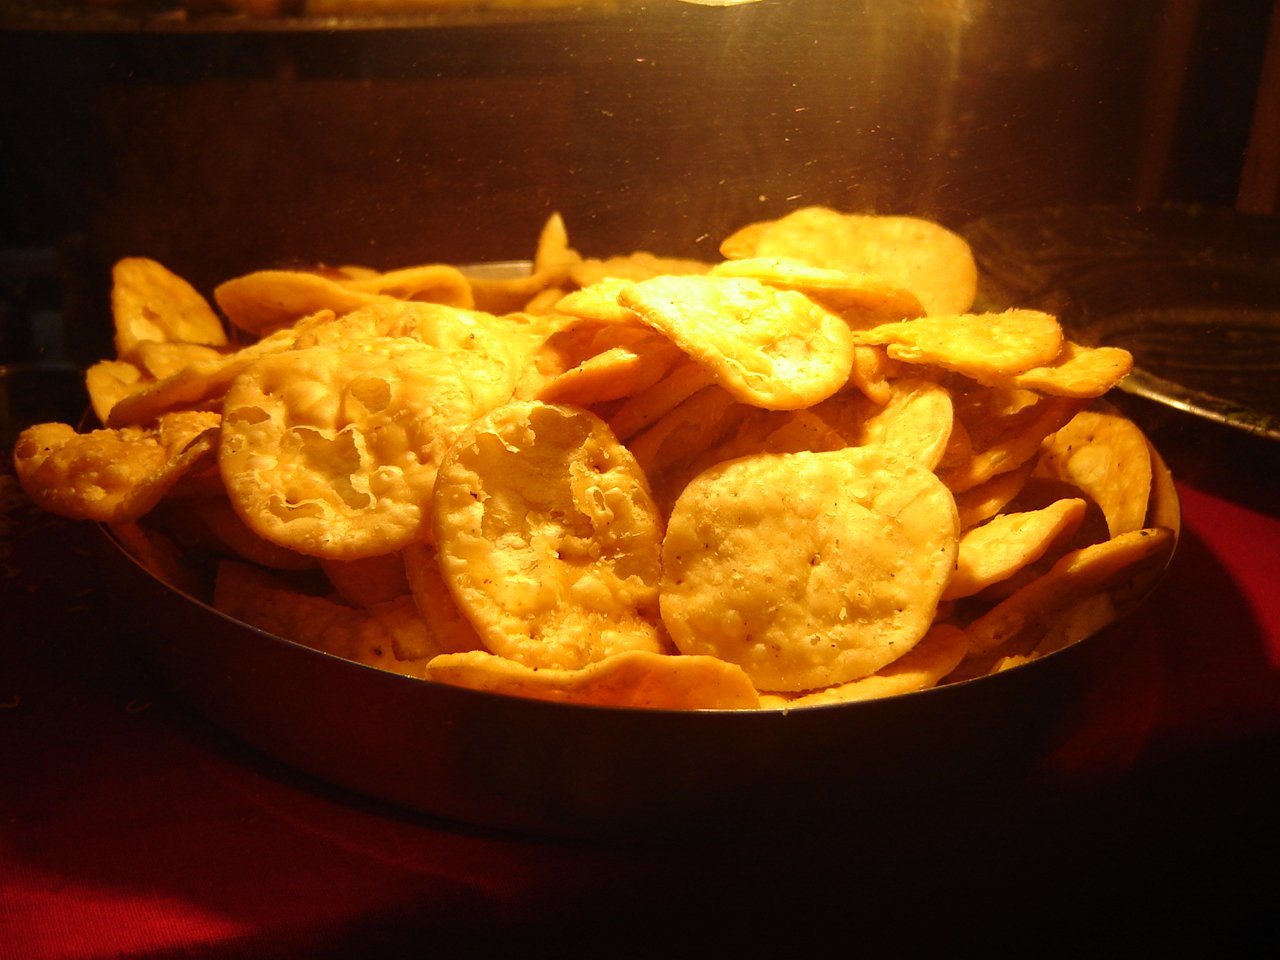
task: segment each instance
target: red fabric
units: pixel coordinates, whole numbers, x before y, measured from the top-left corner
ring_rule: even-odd
[[[853,825],[857,843],[773,847],[751,836],[722,848],[605,847],[493,835],[386,808],[298,776],[225,737],[148,682],[121,651],[101,647],[91,566],[74,525],[40,520],[20,508],[8,513],[4,641],[0,671],[0,955],[25,960],[102,960],[106,958],[392,956],[502,944],[508,956],[593,943],[617,956],[648,949],[665,956],[690,943],[723,948],[775,935],[779,945],[903,946],[931,931],[944,943],[1021,935],[1040,922],[1084,943],[1103,919],[1127,918],[1135,935],[1152,936],[1144,918],[1156,915],[1203,923],[1226,916],[1204,908],[1206,892],[1228,891],[1234,909],[1227,939],[1213,926],[1214,943],[1251,936],[1237,878],[1247,869],[1273,870],[1276,744],[1280,742],[1280,514],[1267,479],[1241,498],[1182,482],[1185,534],[1158,597],[1131,620],[1114,665],[1082,702],[1080,727],[1047,764],[1045,779],[963,811],[943,796],[930,822]]]

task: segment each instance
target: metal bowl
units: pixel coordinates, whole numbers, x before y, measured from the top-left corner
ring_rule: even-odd
[[[936,803],[945,792],[981,788],[1025,773],[1070,731],[1072,712],[1088,682],[1126,639],[1133,610],[1156,588],[1165,568],[1149,571],[1120,620],[1100,633],[1035,661],[997,674],[890,698],[785,711],[672,711],[597,707],[514,698],[413,679],[333,657],[240,623],[155,578],[104,527],[98,541],[103,577],[136,625],[142,651],[164,683],[201,713],[251,746],[301,772],[393,805],[477,826],[557,837],[642,839],[720,836],[739,827],[760,834],[803,833],[836,810],[840,819],[893,816],[896,823],[911,806]],[[1151,521],[1178,529],[1180,508],[1165,464],[1157,457]]]

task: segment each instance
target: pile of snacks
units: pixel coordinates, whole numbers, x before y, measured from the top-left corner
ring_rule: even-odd
[[[1139,428],[1098,399],[1132,369],[1128,352],[1071,343],[1054,317],[1031,309],[973,314],[977,274],[967,243],[943,227],[917,218],[847,214],[811,206],[725,237],[716,263],[639,253],[600,260],[576,252],[558,215],[547,220],[527,274],[496,276],[441,263],[384,272],[360,267],[258,271],[221,283],[210,301],[158,262],[130,257],[115,264],[112,294],[116,356],[90,367],[86,377],[98,430],[50,422],[26,429],[13,450],[22,488],[45,510],[107,524],[128,549],[162,579],[250,625],[346,659],[432,681],[549,700],[677,709],[777,709],[893,695],[1013,667],[1098,631],[1148,586],[1173,550],[1177,521],[1158,492],[1167,478]]]

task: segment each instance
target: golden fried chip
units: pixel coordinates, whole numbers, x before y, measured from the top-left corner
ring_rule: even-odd
[[[892,395],[890,377],[899,366],[896,361],[889,360],[884,348],[855,343],[854,350],[854,361],[846,387],[857,389],[870,400],[879,404],[887,404]]]
[[[367,607],[411,594],[401,553],[394,552],[350,560],[320,558],[318,562],[320,567],[340,598],[352,606]]]
[[[652,343],[611,347],[582,361],[574,367],[555,377],[533,393],[529,398],[551,403],[571,404],[585,407],[633,396],[652,387],[672,368],[681,356],[679,350],[663,338],[655,335]]]
[[[443,459],[434,491],[436,545],[445,582],[491,651],[533,667],[577,668],[627,649],[658,651],[662,644],[657,607],[661,521],[635,459],[598,417],[580,409],[528,401],[504,406],[473,423]]]
[[[622,323],[635,322],[635,315],[618,301],[620,291],[635,281],[630,279],[614,278],[604,278],[580,289],[565,294],[558,299],[555,306],[557,312],[584,320],[592,320],[601,323]]]
[[[933,687],[958,666],[968,650],[968,639],[963,630],[953,625],[943,623],[934,625],[920,642],[902,656],[873,674],[851,682],[797,695],[781,695],[777,706],[790,709],[834,703],[854,702],[900,695]]]
[[[22,431],[14,447],[14,468],[24,492],[43,509],[62,516],[106,522],[124,522],[138,519],[152,509],[181,477],[214,451],[219,419],[216,414],[169,414],[152,428],[101,429],[79,434],[69,425],[57,423],[37,424]]]
[[[168,412],[183,410],[220,410],[227,388],[237,375],[258,358],[291,349],[295,334],[289,330],[283,330],[232,353],[213,359],[196,360],[162,379],[147,381],[118,400],[111,408],[105,420],[107,427],[118,427],[145,424]]]
[[[1100,397],[1117,384],[1132,371],[1133,357],[1129,351],[1116,347],[1087,347],[1065,340],[1058,355],[1050,364],[1021,372],[1010,378],[1009,385],[1034,390],[1053,395],[1086,398]]]
[[[500,318],[487,313],[442,304],[411,301],[389,301],[365,306],[342,316],[315,317],[296,330],[292,346],[297,349],[321,346],[337,347],[371,338],[410,338],[447,352],[453,365],[458,368],[474,398],[477,412],[491,409],[509,400],[543,336],[544,324],[514,316]]]
[[[660,381],[669,370],[685,359],[683,352],[661,333],[642,323],[626,310],[615,318],[592,318],[567,316],[550,330],[534,357],[534,363],[515,390],[517,398],[587,406],[621,399],[645,391]]]
[[[759,697],[745,673],[738,667],[713,657],[665,655],[642,651],[621,652],[577,669],[535,668],[489,653],[479,651],[438,656],[426,668],[425,679],[482,691],[554,701],[617,707],[671,710],[707,710],[750,709],[759,705]]]
[[[1028,459],[1016,468],[995,475],[984,482],[954,494],[962,530],[967,530],[995,516],[1011,501],[1016,497],[1036,466],[1035,459]],[[944,469],[940,473],[945,474],[948,470]]]
[[[1167,528],[1142,528],[1065,554],[1048,572],[1020,589],[967,626],[971,655],[988,654],[1019,641],[1029,649],[1048,631],[1059,611],[1096,593],[1123,589],[1127,581],[1150,573],[1153,568],[1163,567],[1174,547],[1176,534]]]
[[[840,389],[849,377],[853,362],[852,334],[845,322],[800,293],[772,288],[752,279],[694,275],[678,277],[656,277],[622,289],[619,301],[678,345],[684,352],[711,370],[718,383],[743,402],[770,409],[797,409],[816,403]]]
[[[440,568],[438,554],[433,544],[425,541],[417,541],[406,546],[400,555],[404,566],[404,574],[419,612],[445,653],[484,649],[483,640],[470,621],[461,610],[445,582]]]
[[[660,256],[646,251],[638,251],[631,254],[604,258],[586,258],[571,267],[569,273],[571,280],[580,287],[585,288],[604,282],[615,281],[637,281],[657,276],[701,274],[708,272],[712,265],[696,259]]]
[[[465,309],[473,308],[474,300],[469,281],[457,267],[444,264],[426,264],[337,281],[349,289],[361,293],[389,296],[398,300],[434,303]]]
[[[1042,657],[1092,636],[1116,620],[1120,613],[1111,593],[1103,592],[1088,596],[1077,602],[1061,609],[1031,652],[1031,658]]]
[[[296,571],[312,569],[317,565],[315,558],[300,554],[263,539],[247,527],[233,509],[227,499],[219,477],[216,491],[191,494],[175,485],[167,496],[148,517],[149,521],[189,552],[193,550],[224,558],[241,560],[273,570]]]
[[[924,316],[924,308],[913,293],[880,276],[866,273],[850,273],[843,270],[816,266],[794,258],[775,257],[731,260],[718,264],[710,270],[711,275],[753,278],[771,286],[803,293],[829,310],[841,316],[852,329],[864,329],[884,323]]]
[[[552,212],[545,221],[537,239],[532,261],[534,273],[543,276],[554,276],[557,283],[582,259],[579,253],[570,246],[567,227],[562,215],[557,212]]]
[[[1134,423],[1118,414],[1102,410],[1084,410],[1046,440],[1034,475],[1064,480],[1078,487],[1103,509],[1112,537],[1138,529],[1145,524],[1152,484],[1152,466],[1147,439]]]
[[[695,394],[628,443],[650,483],[654,498],[665,514],[691,479],[717,463],[749,454],[801,452],[807,450],[834,450],[849,445],[848,440],[811,410],[771,411],[738,402],[719,386],[710,386]]]
[[[959,373],[987,384],[1048,363],[1058,356],[1063,341],[1061,328],[1056,318],[1049,314],[1032,310],[1009,310],[1001,313],[954,315],[936,315],[881,325],[854,333],[855,343],[886,345],[889,357],[906,363],[931,365]]]
[[[273,635],[351,661],[384,670],[422,678],[428,661],[440,651],[408,595],[366,608],[356,608],[299,591],[263,571],[231,561],[219,563],[212,605],[223,613]]]
[[[735,400],[733,396],[719,386],[711,385],[690,396],[626,444],[646,477],[656,501],[664,512],[668,510],[683,487],[696,471],[692,465],[694,461],[719,447],[724,437],[735,428],[752,408]]]
[[[907,378],[892,381],[890,398],[882,405],[874,404],[862,394],[843,391],[811,408],[812,412],[842,437],[849,446],[877,445],[891,449],[931,469],[938,465],[948,444],[954,421],[952,400],[946,389],[931,381]]]
[[[132,352],[133,359],[151,379],[163,379],[194,363],[205,361],[219,361],[224,355],[224,351],[202,344],[195,343],[143,340],[136,343]]]
[[[387,295],[354,290],[339,280],[315,272],[299,270],[260,270],[225,281],[215,288],[213,296],[227,318],[235,327],[252,334],[261,336],[292,325],[302,318],[324,311],[330,311],[339,316],[370,304],[395,300]]]
[[[652,425],[692,396],[715,383],[713,375],[704,365],[692,360],[679,360],[671,369],[667,375],[651,386],[626,399],[608,418],[609,427],[620,440],[629,441],[638,433]]]
[[[720,252],[729,259],[785,257],[798,259],[820,267],[880,276],[914,294],[929,314],[956,314],[970,310],[976,293],[977,269],[970,247],[964,239],[939,224],[914,217],[900,216],[845,214],[823,207],[803,207],[775,220],[748,225],[721,242]]]
[[[870,675],[902,655],[926,634],[954,565],[958,524],[951,495],[928,469],[880,447],[859,447],[830,452],[753,456],[730,461],[706,471],[688,485],[673,508],[663,546],[662,617],[680,652],[716,656],[741,665],[759,689],[784,692],[814,689]]]
[[[140,368],[130,362],[115,360],[102,360],[91,365],[85,372],[85,384],[92,411],[99,422],[105,424],[112,409],[120,400],[152,381]]]
[[[952,490],[958,493],[970,490],[1002,473],[1015,470],[1038,455],[1042,442],[1069,421],[1080,409],[1083,402],[1074,398],[1044,396],[1028,390],[997,388],[952,389],[953,410],[969,447],[968,456],[954,460],[946,459],[939,467],[939,475]]]
[[[313,347],[263,357],[244,370],[227,390],[219,465],[231,502],[249,527],[266,539],[305,554],[336,559],[354,559],[398,550],[422,535],[428,522],[431,492],[439,461],[475,411],[472,396],[449,351],[406,338],[370,338],[343,348]]]
[[[228,341],[221,322],[207,300],[186,281],[155,260],[143,257],[126,257],[117,261],[112,268],[111,306],[115,329],[114,343],[118,359],[132,359],[133,348],[141,341],[157,341],[220,345]]]
[[[1070,536],[1083,520],[1086,512],[1086,502],[1082,499],[1061,499],[1039,510],[999,514],[982,525],[968,529],[960,538],[956,570],[942,598],[953,599],[974,595],[994,583],[1005,580],[1040,558],[1056,542]]]

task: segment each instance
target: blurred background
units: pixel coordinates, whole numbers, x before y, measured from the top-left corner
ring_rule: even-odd
[[[107,270],[120,255],[158,258],[207,294],[222,279],[267,266],[354,263],[386,269],[433,261],[460,262],[528,258],[547,214],[562,212],[574,247],[591,256],[639,250],[714,258],[720,239],[739,226],[807,204],[931,217],[957,228],[978,218],[1065,203],[1149,208],[1173,202],[1262,215],[1276,212],[1280,106],[1274,0],[1069,0],[772,0],[724,5],[663,0],[585,4],[455,4],[416,14],[246,16],[203,4],[100,2],[0,3],[0,363],[89,363],[110,352]]]

